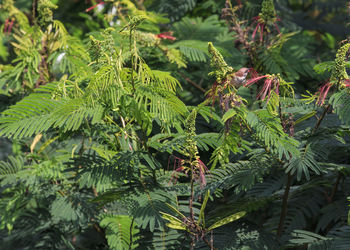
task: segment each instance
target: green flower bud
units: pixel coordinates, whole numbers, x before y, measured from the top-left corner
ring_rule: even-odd
[[[335,66],[334,64],[331,74],[331,79],[330,77],[331,82],[340,81],[345,80],[343,79],[348,79],[349,77],[346,71],[347,52],[349,51],[350,47],[350,43],[348,43],[344,45],[337,51],[335,62]]]
[[[208,45],[208,50],[211,56],[211,67],[215,70],[209,74],[211,75],[215,75],[218,83],[225,79],[227,74],[232,73],[233,73],[233,71],[232,67],[229,67],[218,50],[215,48],[211,42],[209,42]]]

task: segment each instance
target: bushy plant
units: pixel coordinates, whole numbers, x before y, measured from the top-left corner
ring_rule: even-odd
[[[328,21],[343,16],[346,0],[327,5],[324,1],[310,1],[302,4],[298,1],[228,1],[195,1],[191,0],[163,1],[66,1],[34,0],[30,6],[19,1],[5,0],[1,4],[0,19],[3,23],[0,32],[0,87],[1,105],[0,126],[1,146],[6,140],[11,150],[0,164],[0,248],[7,249],[301,249],[348,249],[350,245],[350,228],[348,224],[349,170],[349,140],[350,80],[347,72],[350,42],[342,37],[347,30],[344,24],[332,34],[321,25],[318,31],[300,25],[296,19],[306,8],[328,14]]]

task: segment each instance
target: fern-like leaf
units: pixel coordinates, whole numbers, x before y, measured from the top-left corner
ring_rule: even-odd
[[[258,110],[254,112],[248,112],[247,121],[250,126],[255,129],[258,137],[268,148],[270,150],[278,155],[279,159],[286,157],[288,160],[291,156],[289,155],[299,155],[299,151],[297,147],[299,146],[299,142],[296,140],[288,136],[284,131],[279,119],[266,110]]]
[[[136,235],[139,233],[139,229],[137,229],[134,219],[126,215],[105,215],[101,221],[100,226],[106,229],[106,236],[110,249],[120,250],[124,250],[134,249],[138,247],[137,241],[139,237]]]

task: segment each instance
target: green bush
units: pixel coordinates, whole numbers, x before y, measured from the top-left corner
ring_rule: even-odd
[[[1,148],[0,177],[0,249],[318,249],[350,249],[349,200],[350,195],[349,142],[350,79],[347,72],[350,44],[346,37],[346,1],[275,1],[271,0],[231,1],[158,0],[56,1],[46,0],[20,1],[4,0],[0,6],[1,29],[0,34],[0,144]]]

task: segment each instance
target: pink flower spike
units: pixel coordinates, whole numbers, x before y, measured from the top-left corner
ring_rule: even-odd
[[[166,32],[158,34],[155,36],[161,39],[165,39],[172,40],[172,41],[175,40],[177,40],[175,39],[177,38],[172,36],[172,32]]]
[[[7,33],[8,26],[9,22],[9,18],[7,18],[5,22],[4,29],[4,31],[2,32]]]
[[[263,76],[256,77],[251,79],[244,84],[244,87],[246,87],[253,84],[262,79],[267,77],[267,75],[263,75]]]
[[[167,170],[169,170],[170,162],[170,161],[173,157],[174,161],[173,166],[173,170],[178,169],[180,167],[182,167],[183,163],[183,159],[180,158],[173,155],[171,155],[170,157],[169,155],[168,162]]]
[[[264,24],[261,24],[260,27],[260,42],[264,41],[263,40],[263,34]]]
[[[272,90],[271,92],[271,85],[268,92],[267,103],[269,101],[271,94]]]
[[[204,172],[200,166],[199,174],[200,182],[200,186],[202,190],[206,185],[207,184],[206,179],[204,173]]]
[[[208,170],[204,163],[199,159],[199,167],[198,165],[199,171],[199,176],[200,186],[202,190],[206,185],[207,183],[206,181],[205,174]]]
[[[271,90],[271,86],[272,80],[270,79],[266,79],[265,83],[261,91],[258,96],[259,98],[260,96],[262,101],[263,100],[264,100],[268,92],[271,92],[268,90]],[[261,95],[262,91],[263,92],[262,97]]]
[[[279,94],[279,81],[277,81],[277,85],[275,89],[275,92],[278,96]]]
[[[259,25],[258,23],[254,30],[252,36],[253,41],[255,38],[256,33],[259,27]]]
[[[14,22],[15,19],[14,18],[11,20],[11,24],[10,22],[8,29],[8,33],[12,33],[11,32]]]
[[[345,87],[348,87],[346,88],[350,87],[350,79],[345,79],[344,82],[345,83]]]
[[[100,2],[96,4],[95,5],[90,7],[91,8],[89,8],[84,11],[88,12],[92,10],[98,6],[102,4],[104,4],[103,0],[102,2]]]
[[[277,24],[275,22],[274,24],[276,29],[278,33],[279,35],[280,33],[280,31]]]
[[[327,83],[321,87],[319,91],[320,95],[318,99],[317,104],[321,106],[322,105],[324,104],[326,98],[331,86],[332,86],[332,84],[328,82],[329,83]]]
[[[202,168],[206,171],[205,172],[209,171],[205,164],[199,159],[199,163],[201,167],[204,167]]]
[[[255,78],[259,76],[258,75],[257,71],[253,68],[249,68],[249,73],[251,74],[251,78]]]
[[[180,167],[174,170],[177,172],[180,172],[184,170],[184,167]]]

